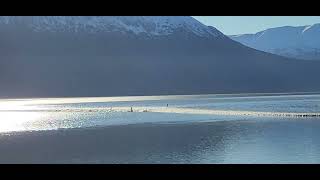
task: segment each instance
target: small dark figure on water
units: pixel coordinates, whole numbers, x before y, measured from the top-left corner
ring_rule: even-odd
[[[132,106],[130,112],[133,112]]]
[[[168,103],[167,106],[168,108]]]

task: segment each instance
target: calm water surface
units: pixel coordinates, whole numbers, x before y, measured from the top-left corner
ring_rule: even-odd
[[[234,114],[225,115],[197,114],[197,110],[213,110],[267,112],[296,113],[320,113],[320,95],[314,94],[284,95],[220,95],[129,97],[95,98],[71,98],[8,100],[0,100],[0,134],[13,134],[17,132],[30,131],[37,133],[50,130],[58,132],[62,129],[91,129],[97,127],[119,127],[119,125],[136,125],[139,129],[131,128],[128,136],[120,135],[128,133],[128,129],[120,130],[110,135],[102,142],[92,142],[91,146],[101,146],[105,142],[114,140],[126,145],[113,144],[114,152],[109,146],[108,151],[103,147],[96,147],[102,149],[93,156],[86,153],[84,147],[75,145],[79,154],[72,162],[110,163],[320,163],[320,118],[316,117],[296,118],[248,116],[238,116]],[[193,109],[195,113],[191,114],[177,113],[146,112],[134,111],[140,107],[147,108],[184,108]],[[133,108],[133,113],[122,109],[120,107]],[[83,153],[78,150],[83,148]],[[85,135],[84,140],[89,137]]]

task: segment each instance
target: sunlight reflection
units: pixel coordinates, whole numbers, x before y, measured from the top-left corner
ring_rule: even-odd
[[[0,101],[0,109],[1,111],[14,110],[24,110],[28,107],[24,106],[24,103],[20,101]]]
[[[0,132],[22,131],[30,129],[28,128],[28,124],[38,120],[42,117],[43,117],[44,114],[39,112],[0,112]]]

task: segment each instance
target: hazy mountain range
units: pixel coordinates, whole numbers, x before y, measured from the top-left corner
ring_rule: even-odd
[[[298,59],[313,60],[320,60],[320,24],[316,24],[312,25],[295,27],[287,26],[282,27],[272,28],[259,32],[255,34],[249,34],[237,35],[229,36],[233,39],[247,46],[260,50],[284,56]]]
[[[245,46],[231,39],[213,27],[207,26],[190,17],[146,17],[142,16],[132,17],[115,16],[99,17],[30,17],[0,17],[0,82],[1,86],[0,97],[22,97],[93,96],[145,95],[178,94],[225,93],[316,91],[320,89],[320,83],[316,83],[320,76],[320,62],[295,60],[259,51]]]

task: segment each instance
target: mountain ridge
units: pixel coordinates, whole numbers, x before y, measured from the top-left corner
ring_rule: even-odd
[[[271,28],[252,34],[233,35],[229,36],[232,39],[252,48],[263,51],[287,57],[292,58],[298,59],[313,60],[320,60],[320,39],[317,37],[320,37],[320,23],[304,26],[287,26]]]
[[[6,17],[2,16],[0,19],[0,23],[3,23],[7,25],[12,24],[20,24],[27,23],[28,26],[34,30],[39,32],[43,31],[62,32],[86,32],[90,33],[105,32],[129,32],[136,35],[142,34],[146,34],[150,36],[160,36],[172,34],[176,29],[183,28],[199,36],[206,37],[213,36],[215,37],[224,35],[213,27],[209,27],[204,25],[193,18],[188,16],[181,16],[177,17],[165,16],[157,17],[159,16],[85,16],[40,16],[18,17],[20,16],[12,17]]]

